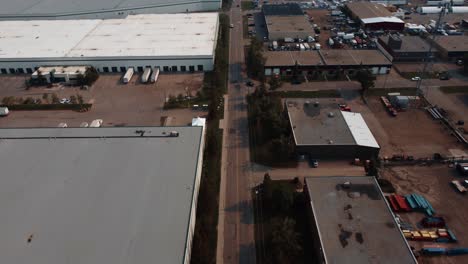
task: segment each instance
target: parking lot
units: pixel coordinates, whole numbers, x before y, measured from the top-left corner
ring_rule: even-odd
[[[59,98],[68,98],[73,95],[80,94],[85,101],[93,104],[90,111],[82,113],[70,110],[32,111],[12,111],[9,116],[0,119],[0,127],[55,127],[60,123],[66,123],[70,127],[77,127],[83,122],[90,122],[95,119],[103,119],[103,126],[133,126],[152,125],[157,126],[161,125],[161,118],[167,116],[171,117],[169,125],[185,125],[190,122],[193,117],[206,115],[206,112],[187,109],[163,110],[165,99],[171,95],[194,96],[201,88],[203,80],[203,74],[161,74],[159,80],[154,84],[141,84],[138,76],[134,76],[131,82],[123,85],[120,80],[121,75],[107,74],[100,76],[94,85],[87,91],[74,87],[65,87],[58,85],[51,88],[41,87],[33,87],[27,90],[25,84],[26,76],[0,76],[0,89],[2,97],[12,96],[25,98],[29,97],[42,99],[44,94],[49,94],[49,99],[54,92]]]
[[[417,193],[423,195],[431,204],[435,210],[436,214],[444,218],[449,229],[452,230],[459,241],[455,244],[450,244],[438,243],[442,246],[455,247],[466,247],[468,244],[468,231],[466,228],[466,219],[468,219],[468,210],[465,209],[468,197],[459,193],[449,184],[453,179],[462,180],[455,170],[442,163],[441,165],[423,166],[407,166],[387,168],[382,171],[382,177],[391,181],[396,189],[396,193],[403,195],[413,193]],[[419,258],[419,263],[468,263],[468,255],[462,256],[444,256],[430,257],[424,256]],[[417,224],[426,215],[418,212],[410,212],[408,213],[398,213],[403,221],[410,223],[413,227],[417,229]],[[410,245],[418,249],[429,242],[410,241]]]

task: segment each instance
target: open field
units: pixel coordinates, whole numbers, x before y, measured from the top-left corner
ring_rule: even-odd
[[[157,84],[140,84],[138,75],[133,77],[132,81],[126,85],[120,82],[121,75],[107,74],[101,76],[91,88],[87,91],[74,87],[55,86],[51,88],[39,87],[32,87],[27,91],[24,83],[26,76],[0,76],[0,97],[12,96],[25,98],[30,97],[42,99],[43,94],[49,94],[49,99],[54,92],[60,98],[68,98],[73,95],[79,94],[83,96],[85,102],[89,102],[93,104],[90,111],[82,113],[71,111],[12,111],[8,117],[0,119],[0,127],[55,127],[62,122],[67,123],[69,127],[77,127],[83,122],[90,122],[95,119],[103,119],[103,126],[129,126],[152,125],[157,126],[161,125],[161,116],[172,116],[170,125],[184,125],[191,122],[193,117],[206,115],[206,112],[185,109],[163,110],[163,104],[168,96],[181,94],[193,96],[201,88],[203,80],[203,74],[177,74],[169,75],[161,74]]]
[[[454,244],[450,244],[438,243],[452,247],[468,247],[468,231],[466,228],[466,221],[468,218],[468,210],[466,210],[467,196],[459,194],[449,183],[454,179],[462,180],[453,168],[450,168],[446,165],[433,165],[429,167],[416,166],[387,168],[382,171],[382,177],[391,181],[396,189],[396,193],[403,195],[413,193],[417,193],[422,195],[431,203],[435,210],[437,215],[444,217],[447,224],[448,228],[452,230],[459,241]],[[468,263],[468,256],[454,256],[450,257],[442,256],[433,257],[423,256],[418,259],[419,263]],[[408,213],[398,213],[405,222],[411,223],[417,229],[417,224],[425,215],[418,212],[412,212]],[[410,245],[419,250],[424,243],[411,240]]]

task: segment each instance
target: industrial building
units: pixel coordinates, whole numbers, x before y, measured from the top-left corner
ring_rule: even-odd
[[[393,34],[380,37],[379,42],[385,50],[391,54],[393,58],[392,62],[413,62],[426,61],[429,52],[430,46],[428,42],[419,36],[401,36]],[[433,49],[431,52],[430,57],[433,58],[435,57],[437,50]]]
[[[121,19],[61,20],[13,21],[0,21],[0,73],[32,73],[37,68],[43,66],[92,66],[101,72],[125,72],[129,67],[133,67],[136,71],[141,72],[147,67],[159,67],[163,72],[172,71],[209,71],[213,69],[218,28],[218,13],[191,13],[189,14],[168,14],[134,15]]]
[[[353,19],[359,22],[362,27],[368,30],[383,30],[402,31],[405,25],[404,21],[394,16],[384,5],[368,2],[354,2],[346,4],[347,11]]]
[[[390,70],[393,63],[378,50],[335,50],[331,49],[329,50],[297,51],[268,51],[263,54],[266,59],[265,66],[265,75],[291,75],[295,67],[303,74],[309,75],[316,74],[325,75],[329,77],[335,76],[341,72],[351,77],[356,75],[358,70],[364,67],[368,68],[373,74],[387,74]]]
[[[304,15],[300,7],[297,3],[288,3],[290,4],[263,5],[262,10],[265,18],[268,35],[268,40],[278,40],[288,38],[307,39],[308,36],[314,36],[314,31],[311,25]]]
[[[221,7],[221,0],[193,0],[189,1],[179,0],[125,0],[121,1],[103,0],[98,1],[90,0],[80,0],[79,2],[72,0],[29,0],[15,1],[1,0],[0,20],[41,20],[45,19],[49,20],[58,19],[97,19],[124,18],[128,15],[141,14],[198,12],[205,11],[218,11]]]
[[[0,222],[0,263],[35,263],[39,264],[62,263],[190,263],[190,259],[203,157],[204,141],[204,127],[138,127],[1,129],[2,147],[0,151],[2,174],[0,181],[0,208],[2,215]]]
[[[349,159],[351,158],[370,159],[378,156],[380,148],[376,140],[368,127],[361,114],[352,112],[340,111],[338,99],[287,99],[285,103],[296,147],[298,153],[307,155],[311,158],[318,159]]]
[[[370,0],[370,2],[380,4],[390,5],[397,6],[406,5],[408,4],[408,0]]]
[[[320,176],[318,177],[306,177],[304,190],[310,201],[309,214],[315,242],[315,255],[319,259],[314,263],[379,263],[384,264],[403,263],[408,264],[417,262],[388,205],[375,177],[361,176]]]
[[[455,61],[460,59],[464,59],[465,55],[468,54],[468,36],[437,36],[435,39],[435,45],[439,52],[441,58],[446,60]]]

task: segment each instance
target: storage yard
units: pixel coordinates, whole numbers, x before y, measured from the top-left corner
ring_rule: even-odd
[[[384,106],[380,97],[373,97],[369,98],[369,110],[375,115],[376,120],[383,129],[380,133],[376,133],[377,140],[382,147],[380,156],[391,156],[395,154],[404,155],[410,155],[418,158],[431,157],[435,153],[440,153],[444,155],[450,155],[450,149],[459,149],[463,147],[449,131],[444,125],[433,119],[427,111],[423,109],[408,109],[404,111],[398,112],[397,116],[393,117]]]
[[[54,92],[60,98],[68,98],[73,95],[81,94],[85,101],[93,104],[91,110],[83,113],[70,110],[36,111],[12,111],[8,117],[0,120],[0,127],[55,127],[61,122],[67,123],[69,127],[77,127],[83,122],[90,122],[95,119],[103,119],[103,126],[161,125],[161,118],[165,116],[171,116],[171,125],[187,125],[193,117],[206,115],[206,111],[186,109],[163,110],[164,99],[171,95],[176,96],[180,94],[194,96],[201,88],[203,80],[203,74],[161,74],[156,84],[140,84],[140,74],[135,74],[129,84],[121,83],[121,74],[103,74],[91,88],[87,91],[69,87],[38,88],[34,87],[26,90],[24,84],[24,77],[16,76],[0,76],[0,88],[3,97],[12,96],[25,98],[30,97],[41,99],[44,93],[49,94],[49,100]]]
[[[468,219],[468,211],[463,209],[466,205],[466,201],[467,197],[457,192],[450,182],[453,180],[463,180],[454,168],[449,168],[446,163],[441,165],[423,166],[403,166],[387,168],[382,171],[382,177],[392,182],[397,194],[405,195],[413,193],[419,194],[426,199],[434,209],[436,216],[442,217],[445,221],[446,228],[452,232],[458,242],[454,243],[438,243],[433,241],[428,237],[426,241],[420,241],[413,239],[409,240],[410,245],[419,250],[424,246],[454,248],[464,248],[468,247],[468,230],[466,230],[466,219]],[[425,227],[421,226],[420,221],[427,215],[422,212],[397,212],[403,223],[403,229],[424,230],[432,231],[442,227]],[[418,259],[420,263],[466,263],[468,260],[468,256],[422,256]],[[436,237],[442,237],[440,233],[436,232]],[[424,240],[423,237],[418,240]]]

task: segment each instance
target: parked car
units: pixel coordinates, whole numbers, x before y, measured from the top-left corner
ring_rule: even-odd
[[[234,24],[230,24],[230,28],[234,28]]]
[[[421,78],[417,76],[416,77],[412,77],[411,80],[413,81],[417,81],[421,80]]]
[[[254,84],[251,80],[247,80],[246,83],[247,86],[252,87],[254,86]]]
[[[60,101],[61,104],[69,104],[70,103],[70,99],[66,98],[62,98]]]
[[[310,163],[313,168],[317,168],[318,166],[318,160],[314,159],[310,159]]]

